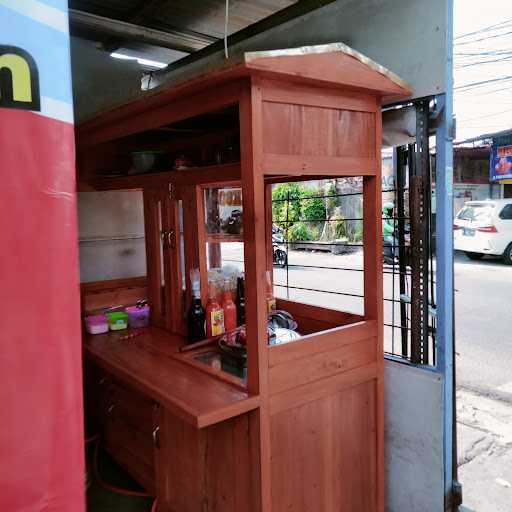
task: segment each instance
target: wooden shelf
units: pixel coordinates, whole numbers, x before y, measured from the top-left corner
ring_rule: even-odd
[[[140,190],[146,188],[158,188],[167,183],[171,183],[175,185],[199,185],[206,186],[210,184],[229,183],[235,183],[241,180],[240,162],[219,165],[189,168],[185,170],[172,170],[155,173],[142,174],[113,177],[99,177],[78,181],[78,191],[134,190]]]
[[[222,233],[214,234],[210,234],[206,233],[206,242],[211,243],[237,242],[243,242],[244,238],[243,234],[226,234]]]

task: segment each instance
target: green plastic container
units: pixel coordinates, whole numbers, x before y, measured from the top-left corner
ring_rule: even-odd
[[[113,312],[107,313],[107,317],[109,328],[110,330],[114,331],[126,329],[128,325],[128,314],[125,312]]]

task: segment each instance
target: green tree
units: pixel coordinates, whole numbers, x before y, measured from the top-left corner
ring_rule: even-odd
[[[316,188],[304,187],[301,192],[301,220],[308,221],[324,221],[326,217],[326,211],[324,199],[321,196],[323,195],[320,190]]]
[[[312,240],[317,239],[319,235],[320,225],[325,220],[326,214],[325,202],[319,189],[298,183],[283,183],[273,187],[272,194],[272,206],[273,222],[283,228],[285,232],[285,236],[291,241],[298,240]]]
[[[338,192],[335,181],[330,181],[327,185],[325,189],[325,194],[330,197],[327,197],[327,202],[326,206],[329,214],[338,204],[338,198],[337,196]]]
[[[286,231],[293,226],[293,223],[299,221],[301,208],[299,199],[301,192],[301,185],[298,183],[282,183],[273,187],[272,192],[272,215],[273,221]]]
[[[317,239],[317,232],[305,223],[303,222],[298,222],[293,224],[288,232],[288,240],[292,242],[299,241],[309,241]]]

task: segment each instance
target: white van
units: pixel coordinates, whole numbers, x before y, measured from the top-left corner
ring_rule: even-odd
[[[471,260],[480,260],[485,254],[501,256],[506,264],[512,265],[512,199],[492,199],[494,200],[473,201],[466,202],[454,219],[454,249],[464,251]]]

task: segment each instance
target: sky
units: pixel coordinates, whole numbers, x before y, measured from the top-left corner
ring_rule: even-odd
[[[455,0],[454,41],[454,109],[457,120],[457,131],[456,140],[462,140],[483,134],[512,128],[512,0]],[[488,80],[492,82],[478,84]]]

